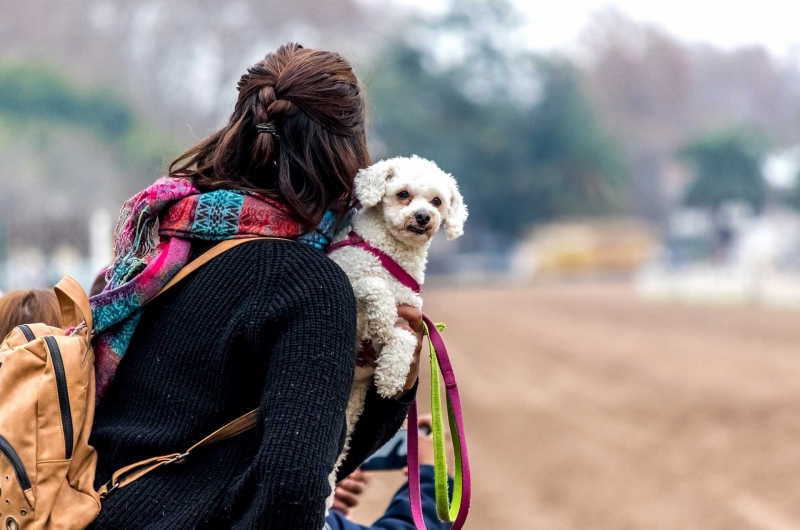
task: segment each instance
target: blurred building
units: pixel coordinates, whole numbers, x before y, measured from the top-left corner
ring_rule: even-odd
[[[637,279],[637,289],[643,296],[655,299],[697,303],[751,304],[800,308],[800,214],[791,208],[774,207],[760,215],[755,215],[745,205],[729,204],[714,216],[706,210],[680,210],[672,215],[665,243],[657,259],[643,270]]]
[[[594,275],[632,275],[651,259],[658,245],[657,237],[649,226],[639,220],[624,218],[590,219],[556,222],[543,225],[535,230],[530,237],[522,241],[515,251],[511,269],[514,276],[520,278],[549,278]]]
[[[5,237],[0,245],[3,255],[0,265],[0,289],[6,291],[36,287],[51,287],[67,274],[73,276],[88,290],[99,271],[108,265],[113,257],[112,240],[113,224],[111,216],[107,210],[99,209],[92,212],[82,212],[78,215],[58,221],[47,217],[19,219],[6,224]]]

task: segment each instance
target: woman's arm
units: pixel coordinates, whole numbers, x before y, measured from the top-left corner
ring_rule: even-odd
[[[369,390],[366,397],[364,409],[357,423],[350,441],[350,449],[346,458],[338,470],[337,481],[341,480],[349,475],[371,455],[392,438],[402,426],[407,414],[408,408],[415,398],[417,390],[416,385],[403,396],[399,398],[384,398],[379,395],[373,384]]]
[[[252,464],[235,488],[238,492],[236,505],[231,510],[234,528],[261,528],[273,530],[322,529],[324,522],[325,502],[331,491],[329,477],[343,445],[345,430],[345,412],[355,366],[355,300],[345,275],[334,265],[324,273],[311,274],[303,263],[303,274],[287,271],[285,280],[275,294],[275,305],[280,305],[278,321],[265,323],[265,333],[281,329],[268,352],[269,365],[260,408],[261,445]]]
[[[355,470],[367,458],[393,437],[405,420],[409,406],[416,398],[423,331],[422,313],[420,309],[402,304],[398,309],[399,325],[417,336],[418,342],[411,368],[402,394],[390,399],[383,398],[378,394],[374,385],[370,387],[365,400],[364,410],[357,423],[350,441],[350,449],[337,474],[337,481],[341,481]],[[362,353],[368,363],[374,364],[376,360],[375,354],[366,348]]]

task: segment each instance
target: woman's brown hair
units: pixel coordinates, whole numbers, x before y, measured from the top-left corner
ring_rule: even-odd
[[[55,327],[60,325],[60,311],[56,296],[52,290],[37,290],[24,290],[13,291],[0,298],[0,340],[13,330],[13,328],[21,324],[42,323]]]
[[[337,53],[310,49],[290,43],[269,54],[242,76],[237,86],[239,94],[232,114],[227,125],[180,156],[169,167],[170,176],[189,177],[200,190],[231,189],[252,190],[285,204],[307,230],[317,226],[327,210],[338,207],[341,213],[353,202],[353,181],[358,170],[370,164],[365,132],[365,103],[362,89],[349,63]]]

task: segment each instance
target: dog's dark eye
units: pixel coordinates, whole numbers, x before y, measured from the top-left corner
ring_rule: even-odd
[[[409,192],[405,191],[399,191],[401,192],[397,193],[397,197],[400,199],[405,199],[409,198]]]
[[[437,197],[431,201],[434,206],[439,207],[442,203],[441,199]]]

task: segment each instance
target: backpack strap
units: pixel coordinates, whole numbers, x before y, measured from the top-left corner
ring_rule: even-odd
[[[179,463],[185,460],[195,449],[227,439],[249,430],[256,424],[258,409],[255,409],[225,425],[189,448],[184,452],[152,457],[126,466],[113,473],[111,480],[98,490],[99,498],[104,499],[113,491],[123,487],[162,466]],[[156,297],[162,294],[192,273],[213,259],[227,251],[241,244],[256,240],[292,240],[276,237],[251,237],[253,238],[231,239],[222,241],[183,267],[159,292]]]
[[[88,298],[79,283],[73,278],[67,275],[57,283],[54,289],[61,312],[62,328],[73,328],[85,321],[88,329],[92,330],[92,316]]]
[[[89,330],[92,330],[92,315],[89,300],[80,284],[70,276],[66,276],[55,285],[54,289],[60,309],[63,328],[73,328],[84,322]],[[278,240],[293,241],[285,238],[261,236],[256,237],[225,240],[219,243],[182,268],[159,292],[156,297],[162,294],[167,290],[210,261],[225,252],[241,244],[256,240]]]
[[[104,499],[112,492],[129,484],[160,467],[167,465],[181,463],[195,450],[208,445],[228,439],[244,432],[254,427],[257,421],[258,409],[255,409],[227,424],[192,446],[182,453],[176,453],[149,458],[126,466],[113,473],[111,480],[98,490],[99,498]]]

